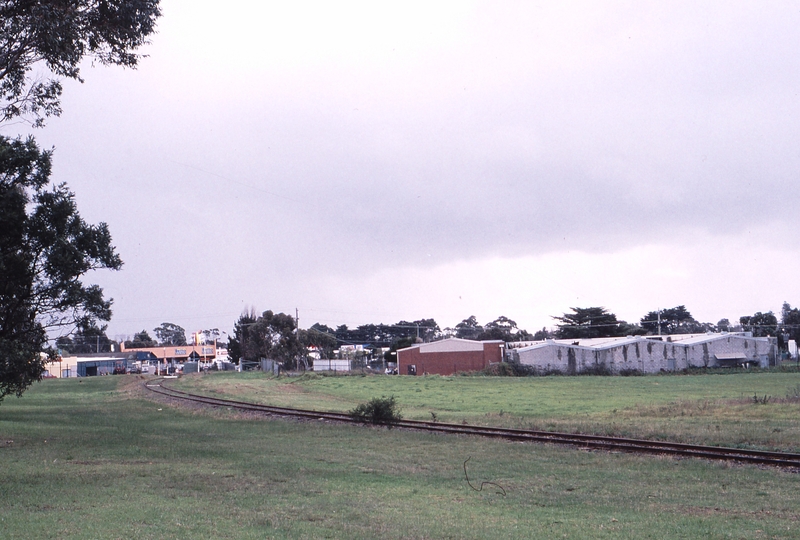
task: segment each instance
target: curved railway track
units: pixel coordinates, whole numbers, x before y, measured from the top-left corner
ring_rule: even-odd
[[[395,427],[439,433],[470,435],[520,441],[557,444],[583,448],[646,454],[673,455],[677,457],[689,457],[792,468],[800,470],[800,454],[752,450],[614,437],[489,427],[423,421],[403,420],[391,425]],[[279,407],[198,395],[170,388],[164,384],[164,379],[155,379],[144,384],[148,390],[171,398],[217,407],[223,407],[252,412],[313,420],[323,420],[347,423],[360,423],[348,414]]]

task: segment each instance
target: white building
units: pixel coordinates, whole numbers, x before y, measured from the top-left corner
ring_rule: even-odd
[[[337,371],[341,372],[346,371],[351,371],[351,360],[347,359],[314,359],[312,369],[314,371]]]
[[[693,367],[728,367],[740,365],[754,365],[766,367],[775,362],[777,345],[775,338],[754,338],[750,332],[731,333],[685,334],[667,336],[635,336],[608,338],[546,340],[513,350],[513,360],[543,371],[556,371],[566,373],[576,373],[601,370],[616,373],[624,371],[636,371],[648,373],[680,370]]]

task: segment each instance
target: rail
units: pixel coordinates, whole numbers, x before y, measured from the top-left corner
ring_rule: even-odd
[[[394,427],[425,431],[434,433],[455,434],[499,438],[509,440],[566,445],[575,447],[644,454],[661,454],[764,465],[800,469],[800,454],[711,446],[595,435],[576,434],[468,425],[425,421],[402,420],[391,424]],[[148,390],[169,397],[217,407],[224,407],[260,413],[315,420],[323,420],[347,423],[362,423],[346,413],[339,413],[282,407],[204,396],[174,389],[165,385],[164,379],[155,379],[144,384]]]

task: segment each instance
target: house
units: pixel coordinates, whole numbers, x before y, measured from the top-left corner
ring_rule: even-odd
[[[523,365],[530,366],[543,371],[555,371],[571,374],[599,370],[614,373],[637,371],[647,373],[680,370],[693,367],[728,367],[740,365],[754,365],[765,367],[775,363],[777,344],[775,338],[755,337],[749,332],[689,334],[663,336],[636,336],[565,340],[544,340],[513,350],[513,359]]]
[[[502,362],[504,354],[505,344],[502,340],[476,341],[457,338],[451,338],[443,340],[427,343],[416,344],[397,351],[398,374],[409,375],[436,374],[443,375],[451,375],[457,372],[468,371],[477,371],[487,368],[490,364]]]

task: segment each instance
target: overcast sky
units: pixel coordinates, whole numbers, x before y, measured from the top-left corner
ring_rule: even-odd
[[[244,308],[299,313],[302,328],[318,322],[334,326],[433,318],[444,328],[474,314],[482,324],[504,314],[532,333],[572,307],[604,306],[631,323],[652,310],[684,304],[698,320],[711,322],[800,304],[798,215],[800,154],[800,2],[778,2],[303,2],[163,0],[163,17],[138,71],[85,65],[83,83],[65,83],[62,115],[34,133],[42,146],[55,148],[53,179],[70,184],[84,219],[107,222],[125,267],[91,276],[115,300],[109,338],[172,322],[190,331],[214,327],[229,331]]]

